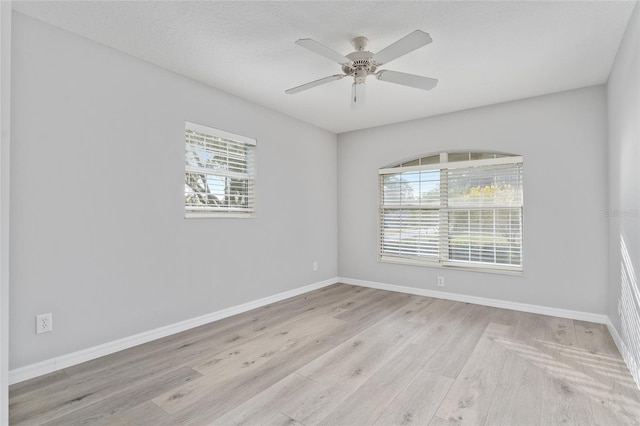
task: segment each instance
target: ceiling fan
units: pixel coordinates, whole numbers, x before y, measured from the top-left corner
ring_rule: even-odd
[[[367,37],[358,37],[352,40],[352,44],[356,50],[344,56],[330,48],[312,39],[299,39],[295,43],[341,65],[343,74],[337,74],[314,81],[286,90],[286,94],[293,94],[344,78],[348,76],[353,78],[351,102],[352,108],[360,107],[364,102],[366,76],[373,75],[379,80],[398,84],[429,91],[437,85],[438,80],[431,78],[389,70],[377,70],[378,67],[432,42],[430,35],[420,30],[416,30],[376,53],[365,50],[368,41]]]

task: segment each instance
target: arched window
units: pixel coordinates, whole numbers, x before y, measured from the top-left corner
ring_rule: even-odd
[[[523,158],[512,154],[483,152],[444,152],[401,162],[379,170],[380,206],[380,241],[379,252],[380,260],[393,262],[497,270],[520,272],[522,267],[523,190],[522,177]]]

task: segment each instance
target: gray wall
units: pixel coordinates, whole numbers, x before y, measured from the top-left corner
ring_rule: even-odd
[[[337,276],[336,136],[332,134],[213,89],[20,14],[13,13],[13,45],[11,189],[11,325],[10,368],[16,368],[327,279]],[[186,120],[257,138],[257,219],[183,219],[184,132]],[[52,311],[54,332],[35,336],[34,315]],[[313,273],[312,262],[318,260],[319,270]]]
[[[444,291],[482,297],[602,314],[606,313],[607,245],[607,224],[605,214],[607,202],[606,142],[607,136],[605,86],[587,88],[465,111],[393,125],[341,134],[338,138],[339,273],[341,277],[436,290],[436,276],[445,276]],[[377,170],[385,165],[424,154],[467,149],[509,152],[524,155],[524,276],[514,276],[384,263],[377,262],[378,196]]]
[[[629,355],[636,367],[630,369],[640,384],[640,307],[636,301],[640,291],[638,276],[640,272],[640,4],[636,3],[608,81],[609,157],[609,209],[612,214],[609,218],[609,265],[608,314],[630,353],[625,356],[630,365]],[[618,312],[618,302],[622,297],[624,306],[622,319]],[[629,256],[622,256],[622,240]]]

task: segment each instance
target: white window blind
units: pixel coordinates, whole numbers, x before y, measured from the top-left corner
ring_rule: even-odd
[[[440,163],[403,162],[399,167],[380,169],[380,260],[414,263],[437,263],[447,266],[468,267],[522,271],[522,230],[523,226],[522,157],[514,156],[496,155],[492,158],[487,154],[477,160],[447,162],[445,153]]]
[[[255,153],[256,143],[254,139],[188,122],[185,125],[185,217],[249,217],[255,215]]]

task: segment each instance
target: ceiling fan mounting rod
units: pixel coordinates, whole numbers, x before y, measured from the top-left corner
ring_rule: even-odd
[[[368,40],[367,38],[363,36],[358,36],[360,37],[357,37],[352,40],[352,44],[356,51],[360,51],[365,50],[366,46],[367,46]]]

